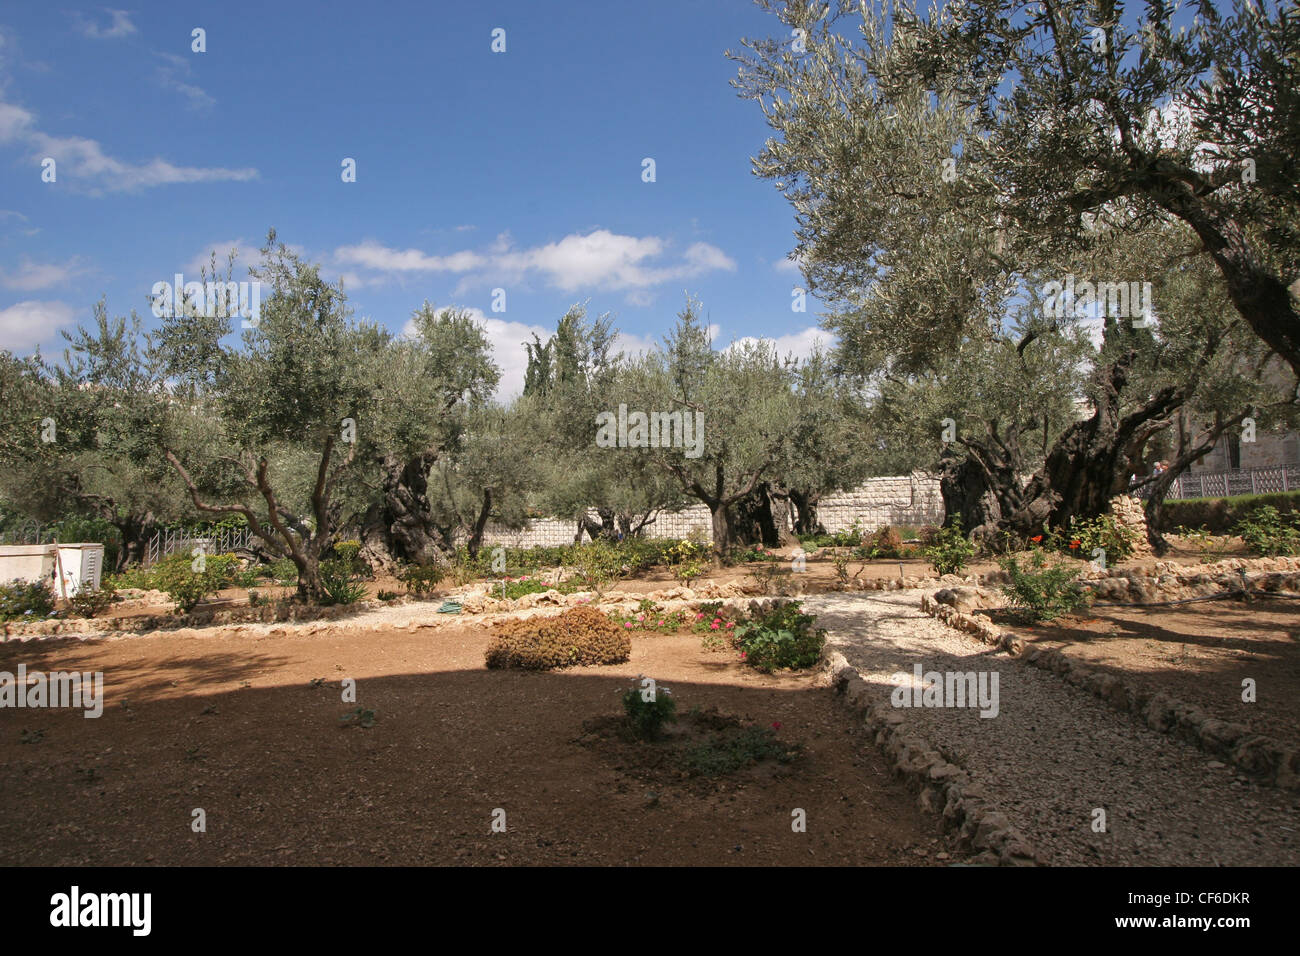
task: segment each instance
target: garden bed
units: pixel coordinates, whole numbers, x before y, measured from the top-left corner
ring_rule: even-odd
[[[851,727],[815,671],[764,675],[742,665],[734,654],[709,653],[696,633],[636,634],[628,663],[546,672],[490,671],[483,666],[490,630],[453,619],[437,629],[361,631],[351,622],[285,628],[269,633],[223,628],[75,642],[13,642],[0,647],[0,669],[103,671],[106,703],[101,719],[88,720],[74,710],[0,710],[0,757],[7,783],[0,795],[0,863],[45,865],[380,864],[942,865],[951,851],[859,729]],[[679,780],[641,777],[638,763],[577,741],[621,713],[619,695],[643,672],[670,686],[685,714],[695,707],[779,730],[779,740],[799,749],[798,759]],[[340,681],[356,679],[357,701],[342,702]],[[506,833],[492,833],[493,810],[506,810]],[[806,811],[807,832],[792,831],[792,810]],[[207,833],[190,829],[195,808],[206,813]],[[373,714],[368,721],[340,722],[358,707]]]

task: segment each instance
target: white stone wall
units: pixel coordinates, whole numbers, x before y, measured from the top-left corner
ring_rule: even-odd
[[[866,532],[886,525],[918,527],[925,524],[938,525],[943,522],[944,512],[938,479],[917,474],[911,476],[872,478],[853,490],[828,496],[819,504],[818,514],[828,533],[849,529],[858,521]],[[515,548],[572,544],[576,533],[576,522],[548,518],[533,520],[527,529],[518,532],[489,527],[484,532],[484,543],[491,546],[502,545]],[[712,540],[710,513],[704,505],[697,505],[675,513],[662,513],[645,529],[648,537],[683,538],[696,534],[707,540]]]

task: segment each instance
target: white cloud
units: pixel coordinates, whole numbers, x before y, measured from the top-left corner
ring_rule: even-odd
[[[163,87],[181,93],[188,101],[188,107],[193,110],[207,110],[215,104],[216,100],[204,90],[193,83],[188,82],[191,72],[190,60],[171,53],[156,53],[165,63],[157,68],[157,77]]]
[[[783,358],[791,354],[798,359],[807,358],[813,351],[815,346],[819,346],[824,351],[829,351],[835,342],[831,334],[817,327],[809,327],[800,331],[778,336],[743,337],[732,342],[727,348],[733,348],[743,343],[762,341],[770,342],[774,345],[777,355]]]
[[[56,160],[59,181],[85,187],[92,195],[108,191],[130,191],[167,184],[221,181],[247,181],[259,177],[256,168],[193,167],[179,166],[158,157],[144,163],[132,163],[107,155],[97,140],[74,136],[53,136],[36,129],[33,113],[9,103],[0,102],[0,143],[19,142],[27,146],[32,157],[39,161],[49,156]]]
[[[483,265],[487,260],[478,254],[467,251],[458,252],[446,257],[430,256],[417,249],[396,250],[385,246],[373,240],[366,240],[357,245],[339,247],[334,254],[336,261],[344,264],[363,267],[382,272],[465,272]]]
[[[113,191],[129,191],[169,184],[223,181],[248,181],[258,177],[256,168],[193,167],[179,166],[157,157],[145,163],[131,163],[106,155],[98,141],[81,137],[56,137],[35,131],[27,137],[36,148],[35,156],[52,156],[58,163],[60,177],[70,170],[74,178],[93,181],[89,184],[92,192]]]
[[[107,26],[101,28],[98,24],[79,15],[74,17],[74,24],[78,31],[88,38],[97,39],[114,39],[124,37],[136,33],[137,29],[131,21],[128,11],[105,9],[110,16],[111,20]]]
[[[84,267],[79,266],[77,258],[73,258],[64,263],[53,263],[37,264],[24,255],[19,269],[12,271],[0,270],[0,283],[7,288],[23,291],[33,291],[52,287],[68,280],[86,271]]]
[[[0,143],[4,143],[24,135],[31,125],[33,117],[30,112],[12,104],[0,102]]]
[[[615,336],[613,352],[622,352],[627,358],[635,358],[660,348],[659,343],[655,338],[620,332]]]
[[[0,310],[0,347],[13,351],[26,351],[47,340],[62,327],[72,324],[75,313],[72,307],[60,301],[45,302],[28,300]]]
[[[670,242],[656,236],[638,237],[598,229],[586,234],[571,234],[555,242],[529,248],[515,249],[508,233],[502,233],[482,252],[463,250],[444,256],[430,255],[416,248],[397,250],[371,240],[335,250],[335,259],[338,263],[390,274],[433,272],[471,273],[457,286],[459,295],[476,285],[520,281],[530,274],[540,275],[548,285],[569,293],[582,289],[624,290],[630,292],[629,302],[642,306],[650,300],[644,290],[666,282],[693,277],[712,271],[736,269],[736,263],[717,247],[700,241],[691,245],[674,261],[669,254]]]

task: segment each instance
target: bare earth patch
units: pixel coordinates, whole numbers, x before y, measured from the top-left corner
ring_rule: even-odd
[[[487,671],[482,663],[488,630],[460,624],[416,631],[286,628],[271,634],[230,628],[77,641],[10,642],[0,647],[0,669],[103,671],[107,704],[99,720],[68,710],[0,709],[0,864],[191,864],[820,864],[876,865],[941,863],[947,847],[870,742],[852,727],[816,674],[760,676],[727,656],[705,653],[694,635],[636,636],[628,664],[544,673]],[[778,739],[800,749],[797,759],[700,780],[646,779],[599,747],[581,745],[585,722],[621,714],[620,694],[643,672],[670,686],[683,712],[697,706],[765,727],[779,721]],[[374,711],[373,727],[343,725],[339,718],[358,707]],[[340,681],[357,680],[357,703],[341,702]],[[807,833],[791,832],[792,809],[806,810]],[[193,809],[206,811],[207,833],[191,832]],[[506,810],[507,833],[490,831],[496,808]]]
[[[1246,602],[1222,600],[1167,607],[1096,607],[1087,616],[1073,615],[1032,626],[1019,625],[1007,614],[980,611],[1034,645],[1057,649],[1098,669],[1120,677],[1143,690],[1161,693],[1198,707],[1215,718],[1237,722],[1282,741],[1300,742],[1300,601],[1272,598]],[[1256,681],[1257,698],[1254,703],[1242,702],[1242,682],[1246,677]]]

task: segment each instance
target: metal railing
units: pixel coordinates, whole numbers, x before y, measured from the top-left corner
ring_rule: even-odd
[[[177,552],[189,553],[201,544],[206,554],[222,554],[251,548],[253,539],[251,528],[226,528],[211,532],[180,528],[160,530],[150,538],[146,546],[143,561],[146,567]]]
[[[1228,497],[1247,494],[1265,494],[1284,493],[1294,490],[1300,491],[1300,466],[1290,465],[1267,468],[1237,469],[1221,472],[1179,475],[1166,497],[1172,499],[1211,497]]]
[[[1300,490],[1300,466],[1290,465],[1265,468],[1241,469],[1193,474],[1184,473],[1174,480],[1165,496],[1167,500],[1228,497],[1250,494],[1274,494]],[[1150,497],[1149,487],[1136,488],[1132,493],[1141,498]]]

